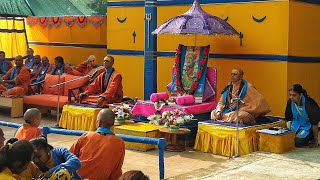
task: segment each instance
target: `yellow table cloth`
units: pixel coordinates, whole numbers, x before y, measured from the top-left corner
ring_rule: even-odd
[[[160,134],[158,130],[159,129],[163,128],[163,126],[158,126],[150,124],[144,123],[134,123],[136,124],[132,124],[119,126],[114,127],[114,132],[117,134],[124,134],[128,135],[145,137],[158,138],[160,137]],[[131,149],[143,151],[152,150],[150,149],[154,149],[157,147],[155,145],[145,144],[139,143],[125,142],[126,146],[126,148]]]
[[[236,151],[236,127],[225,126],[216,124],[203,123],[199,122],[197,135],[195,142],[194,149],[198,150],[202,152],[207,152],[219,155],[227,156],[231,156],[235,155]],[[239,155],[245,155],[255,151],[259,151],[259,135],[255,130],[266,129],[277,126],[283,127],[287,126],[286,125],[285,121],[280,120],[273,123],[241,128],[239,128]]]
[[[93,108],[77,106],[69,105],[64,105],[60,119],[59,124],[60,127],[72,130],[78,130],[95,131],[96,129],[96,120],[97,116],[101,109],[102,108]]]

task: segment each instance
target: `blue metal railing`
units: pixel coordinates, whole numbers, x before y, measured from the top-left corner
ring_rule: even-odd
[[[159,164],[159,175],[160,179],[164,179],[164,152],[166,144],[166,140],[163,138],[154,138],[142,137],[127,135],[119,134],[115,135],[121,137],[124,141],[129,142],[157,145],[158,146]],[[60,129],[52,128],[45,126],[43,127],[39,127],[42,129],[43,135],[47,136],[49,134],[54,133],[52,134],[69,135],[80,136],[84,133],[86,133],[89,131],[72,130]],[[15,128],[19,128],[22,124],[15,123],[11,122],[0,121],[0,125],[3,126]]]

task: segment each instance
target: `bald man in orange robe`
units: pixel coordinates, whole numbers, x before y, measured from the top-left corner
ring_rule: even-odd
[[[15,62],[16,66],[10,69],[0,80],[0,93],[8,97],[19,97],[24,95],[27,93],[29,84],[30,84],[30,72],[28,68],[23,65],[23,60],[22,56],[18,55],[15,59]]]
[[[74,72],[75,75],[81,76],[86,75],[91,71],[94,69],[96,58],[94,55],[90,55],[87,60],[80,64],[72,68]]]
[[[270,112],[271,110],[267,102],[261,93],[258,92],[254,86],[243,79],[244,72],[240,69],[233,69],[231,73],[231,81],[225,89],[223,90],[222,95],[216,107],[216,109],[211,112],[211,120],[221,120],[225,122],[236,122],[237,118],[237,114],[236,109],[237,101],[235,98],[239,97],[241,100],[239,103],[239,109],[238,113],[239,119],[239,123],[255,123],[255,119],[259,116],[263,116]]]
[[[89,85],[84,93],[79,93],[78,97],[85,100],[85,102],[92,104],[96,104],[97,106],[102,107],[112,103],[116,103],[121,102],[121,101],[123,97],[122,76],[112,67],[114,63],[114,58],[111,56],[106,56],[104,59],[104,66],[106,70],[106,71],[102,73]]]
[[[106,179],[107,180],[118,180],[122,173],[122,167],[124,159],[125,153],[125,145],[124,140],[114,134],[110,129],[114,125],[115,115],[111,110],[107,109],[103,109],[98,113],[96,124],[98,129],[94,132],[90,132],[81,136],[76,143],[74,143],[70,149],[71,152],[77,156],[81,160],[82,166],[77,172],[83,179],[98,180]]]

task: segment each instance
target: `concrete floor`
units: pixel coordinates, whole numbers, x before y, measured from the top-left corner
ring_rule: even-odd
[[[257,152],[234,159],[230,159],[226,157],[195,151],[191,148],[186,151],[181,153],[165,152],[165,175],[166,179],[175,179],[179,180],[192,179],[205,179],[209,180],[214,179],[280,179],[320,179],[320,148],[298,148],[293,151],[281,155],[262,152]],[[158,160],[158,151],[155,150],[146,152],[142,152],[130,150],[126,150],[126,154],[123,169],[124,172],[130,170],[137,169],[141,170],[152,179],[159,179]],[[48,138],[51,145],[69,147],[77,140],[78,136],[70,136],[50,134]],[[25,122],[20,118],[10,118],[7,110],[0,109],[0,121],[4,121],[20,123]],[[52,115],[43,116],[42,126],[53,126],[56,122],[56,117]],[[7,139],[11,138],[17,129],[1,126]]]

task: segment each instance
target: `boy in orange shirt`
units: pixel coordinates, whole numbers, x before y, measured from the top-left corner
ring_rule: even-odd
[[[42,135],[42,132],[40,128],[39,128],[41,121],[41,113],[39,109],[35,108],[30,108],[32,109],[28,109],[24,114],[24,119],[26,123],[21,126],[17,131],[15,135],[16,138],[20,140],[28,140],[28,141],[41,135]]]

